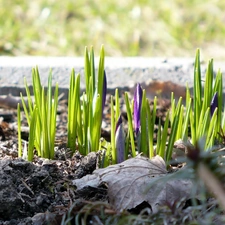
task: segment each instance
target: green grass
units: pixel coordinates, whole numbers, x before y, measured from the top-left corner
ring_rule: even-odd
[[[172,154],[175,141],[181,139],[185,141],[189,138],[194,146],[201,138],[205,137],[205,150],[209,149],[214,146],[215,140],[222,141],[221,132],[224,133],[224,129],[225,113],[222,109],[223,97],[223,87],[222,76],[220,69],[214,78],[213,70],[213,60],[209,60],[204,82],[201,82],[200,50],[197,48],[194,67],[193,107],[190,95],[190,90],[187,84],[186,109],[182,103],[182,96],[176,103],[173,92],[171,95],[171,108],[167,113],[165,122],[163,127],[159,118],[156,146],[156,151],[154,154],[154,132],[155,126],[157,98],[154,98],[154,102],[153,109],[150,109],[149,101],[146,97],[146,90],[137,84],[134,94],[133,100],[129,101],[129,93],[125,91],[125,100],[128,123],[128,130],[125,138],[124,133],[123,122],[120,116],[120,107],[118,90],[115,91],[115,97],[111,95],[111,143],[108,142],[101,138],[101,129],[102,117],[107,90],[107,80],[104,68],[104,48],[102,45],[100,53],[98,71],[98,79],[95,74],[94,51],[92,46],[90,53],[85,46],[85,76],[86,90],[80,99],[80,74],[75,75],[75,71],[72,69],[69,88],[68,107],[68,141],[67,145],[72,151],[79,150],[81,154],[86,155],[92,151],[104,150],[102,163],[105,166],[128,158],[128,151],[134,158],[137,151],[148,157],[153,157],[155,153],[164,158],[167,163],[170,161]],[[26,104],[21,93],[21,97],[22,103],[28,124],[30,129],[28,151],[28,160],[32,161],[34,146],[39,154],[37,155],[47,158],[54,158],[54,145],[56,129],[56,117],[58,102],[58,84],[55,89],[54,100],[52,98],[52,73],[50,69],[47,92],[42,85],[37,67],[32,70],[32,74],[34,101],[32,100],[28,86],[25,78],[25,85],[28,104]],[[18,154],[20,158],[22,154],[21,140],[20,106],[18,105]],[[190,136],[188,133],[188,127],[190,127]],[[168,128],[170,128],[170,135],[168,135]]]
[[[207,1],[201,0],[184,1],[178,0],[157,1],[151,0],[127,0],[115,1],[105,0],[104,3],[100,0],[77,0],[53,1],[39,0],[35,1],[9,0],[8,1],[0,0],[0,18],[5,18],[0,21],[1,30],[0,33],[0,55],[45,55],[58,56],[63,55],[72,56],[83,55],[83,46],[88,46],[92,45],[98,50],[103,43],[107,51],[107,55],[114,56],[133,56],[137,55],[146,56],[193,56],[193,49],[199,48],[204,49],[204,58],[225,59],[225,49],[224,45],[225,35],[224,17],[225,5],[225,1],[211,0]]]
[[[69,95],[68,102],[68,147],[75,151],[76,143],[76,136],[78,139],[79,151],[83,154],[87,154],[92,151],[97,151],[99,148],[99,142],[101,134],[102,115],[105,103],[106,94],[107,90],[107,84],[106,75],[104,71],[104,47],[102,46],[100,54],[99,64],[98,69],[98,74],[95,74],[94,50],[91,47],[90,53],[86,47],[85,50],[85,77],[86,89],[82,96],[82,101],[80,95],[80,76],[78,73],[76,76],[74,70],[72,70],[70,81]]]
[[[34,100],[32,100],[26,79],[25,77],[24,80],[26,91],[27,105],[22,94],[20,94],[22,102],[23,107],[29,127],[30,132],[29,133],[28,156],[28,160],[32,161],[34,154],[34,147],[36,148],[38,156],[51,159],[54,157],[54,150],[56,127],[56,121],[58,101],[58,84],[55,85],[54,96],[52,93],[52,72],[50,69],[48,80],[48,86],[46,91],[41,83],[39,72],[37,67],[32,69],[32,77],[33,85],[32,90],[34,94]],[[21,150],[21,140],[20,131],[21,133],[20,124],[20,113],[19,106],[17,111],[18,115],[18,131],[19,153],[20,157],[22,153]]]

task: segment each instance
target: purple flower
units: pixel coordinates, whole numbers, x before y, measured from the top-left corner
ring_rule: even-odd
[[[210,107],[210,111],[212,117],[215,110],[218,106],[218,93],[216,92],[213,97],[211,101]]]
[[[107,89],[107,80],[105,70],[104,71],[103,86],[102,101],[102,114],[105,106],[106,97]]]
[[[123,128],[122,119],[120,114],[120,116],[118,120],[116,125],[115,138],[116,145],[117,157],[117,163],[120,163],[124,161],[125,160],[124,156],[125,152],[125,138]]]
[[[116,124],[116,126],[115,133],[116,133],[119,127],[122,123],[122,119],[121,115],[120,115]]]
[[[138,135],[138,134],[140,130],[140,115],[141,111],[142,97],[143,91],[139,83],[138,83],[135,90],[134,97],[134,126],[136,135]]]

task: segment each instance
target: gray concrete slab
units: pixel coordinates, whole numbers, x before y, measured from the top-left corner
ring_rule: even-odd
[[[119,58],[109,57],[105,57],[105,67],[107,75],[108,90],[113,90],[118,87],[121,88],[132,87],[138,82],[145,82],[150,80],[171,81],[181,85],[185,85],[187,81],[191,87],[193,84],[193,70],[194,58],[154,58],[132,57]],[[5,95],[10,93],[16,96],[22,91],[24,91],[24,87],[23,78],[26,77],[28,84],[32,85],[31,74],[32,67],[38,66],[41,80],[44,85],[47,85],[47,80],[50,68],[52,68],[53,78],[53,86],[58,81],[61,92],[69,89],[69,79],[72,68],[74,68],[76,72],[81,74],[81,89],[83,90],[85,86],[84,79],[84,61],[83,57],[75,57],[77,58],[69,57],[10,57],[0,56],[0,95]],[[219,68],[225,73],[225,63],[221,62],[215,62],[214,67],[216,72]],[[203,62],[202,70],[204,76],[206,66]],[[98,57],[95,61],[97,70],[98,64]]]

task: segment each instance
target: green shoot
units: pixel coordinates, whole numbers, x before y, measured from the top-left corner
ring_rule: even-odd
[[[129,93],[125,92],[125,100],[127,112],[128,122],[128,128],[129,136],[131,143],[132,156],[134,157],[136,156],[135,145],[133,130],[132,119],[131,108],[128,96],[128,94]]]
[[[89,54],[88,50],[85,47],[85,57],[84,55],[85,63],[85,78],[86,90],[80,100],[80,75],[75,76],[74,70],[72,70],[70,81],[70,87],[68,99],[68,147],[75,151],[78,141],[78,149],[81,153],[85,155],[92,151],[98,151],[100,146],[101,131],[102,117],[106,94],[106,76],[104,70],[104,59],[105,55],[104,51],[104,47],[102,45],[100,56],[97,81],[95,75],[95,71],[94,52],[92,46]]]
[[[21,97],[22,103],[25,113],[30,130],[29,138],[28,151],[28,160],[32,161],[34,147],[35,147],[39,156],[52,159],[54,156],[54,147],[56,127],[56,118],[58,102],[58,84],[56,84],[54,96],[52,100],[52,73],[50,70],[48,81],[47,94],[45,91],[43,86],[41,86],[40,78],[37,66],[32,71],[33,90],[34,96],[34,104],[31,98],[29,89],[25,78],[25,84],[28,103],[28,108],[21,93]]]
[[[18,157],[22,157],[22,146],[21,131],[21,114],[20,109],[20,105],[18,102],[17,109],[17,115],[18,131]]]

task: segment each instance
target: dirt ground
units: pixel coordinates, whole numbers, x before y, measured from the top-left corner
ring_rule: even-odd
[[[90,194],[87,189],[87,193],[76,193],[75,188],[72,184],[71,180],[82,177],[93,172],[96,168],[98,153],[93,152],[86,156],[82,156],[77,152],[73,153],[66,147],[67,143],[66,137],[67,117],[67,101],[61,101],[58,112],[58,118],[56,139],[55,156],[54,160],[45,159],[35,156],[33,162],[29,162],[24,159],[18,158],[17,145],[18,147],[16,124],[16,110],[11,108],[9,109],[1,109],[0,115],[3,119],[1,123],[0,132],[1,137],[0,148],[0,224],[44,224],[46,220],[51,224],[60,224],[64,214],[66,214],[73,204],[76,204],[80,199],[85,200],[103,200],[107,198],[106,189],[92,191]],[[28,131],[22,132],[22,140],[28,140]],[[23,119],[23,127],[26,127],[26,123]],[[106,130],[102,133],[106,135]],[[81,207],[81,202],[78,206]]]
[[[0,144],[0,225],[29,225],[33,224],[36,225],[49,224],[53,225],[68,224],[69,219],[77,216],[75,220],[69,224],[83,224],[83,218],[85,217],[86,224],[107,224],[100,221],[96,215],[104,214],[105,217],[110,216],[116,216],[116,213],[108,202],[107,189],[107,185],[102,185],[97,188],[88,187],[78,192],[72,182],[72,180],[83,177],[87,174],[91,174],[98,166],[99,152],[96,153],[92,152],[85,156],[80,155],[78,151],[74,153],[66,147],[67,140],[66,136],[67,118],[67,103],[64,99],[60,103],[58,111],[55,156],[54,160],[45,159],[35,156],[33,162],[29,162],[22,158],[18,158],[17,149],[16,110],[11,108],[1,108],[0,115],[3,119],[0,126],[0,135],[1,139]],[[104,111],[104,117],[102,135],[106,140],[110,140],[109,125],[110,117],[109,112],[111,111],[108,103]],[[169,106],[169,100],[165,98],[159,101],[158,112],[158,117],[163,117]],[[121,216],[134,215],[140,213],[140,211],[149,206],[143,202],[139,207],[129,211],[121,212]],[[28,134],[26,130],[22,134],[23,141],[28,139]],[[126,113],[122,106],[123,120],[126,121]],[[25,119],[22,125],[26,127]],[[107,98],[109,103],[110,96],[108,94]]]
[[[77,152],[73,153],[66,147],[67,143],[66,131],[67,127],[67,100],[60,101],[58,110],[55,156],[54,160],[45,159],[35,156],[33,162],[29,162],[24,159],[18,158],[17,145],[18,147],[16,124],[16,109],[12,109],[16,104],[11,104],[11,98],[10,103],[4,102],[1,109],[0,114],[2,120],[0,130],[1,139],[0,146],[0,224],[8,225],[9,224],[43,224],[47,221],[51,224],[60,224],[63,216],[66,215],[69,209],[74,208],[72,214],[76,214],[86,203],[85,201],[95,202],[98,201],[107,202],[107,187],[105,186],[92,190],[90,188],[77,193],[71,181],[77,178],[81,178],[87,174],[91,174],[96,168],[100,153],[91,152],[86,156],[82,156]],[[111,95],[107,95],[107,101],[104,113],[102,135],[106,140],[110,140],[110,109],[109,104]],[[26,119],[22,119],[22,124],[23,128],[22,139],[28,141],[28,133],[26,129]],[[158,112],[162,115],[167,109],[168,105],[168,100],[164,100],[161,108]],[[123,98],[121,98],[123,120],[126,121],[125,104],[123,104]]]

